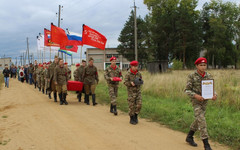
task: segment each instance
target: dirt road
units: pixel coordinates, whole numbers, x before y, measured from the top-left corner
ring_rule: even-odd
[[[10,79],[10,88],[4,88],[2,84],[2,90],[0,90],[0,142],[0,149],[3,150],[113,150],[193,150],[202,150],[203,146],[201,140],[196,141],[200,145],[196,148],[191,147],[185,143],[185,134],[167,128],[156,123],[149,122],[141,118],[139,124],[135,126],[129,124],[129,117],[124,113],[120,112],[118,116],[114,116],[109,113],[109,107],[98,105],[96,107],[88,106],[83,103],[78,103],[77,100],[76,95],[70,93],[67,98],[69,102],[68,106],[60,106],[59,103],[55,103],[32,86],[18,82],[16,79]],[[222,150],[226,150],[227,148],[212,142],[212,149]]]

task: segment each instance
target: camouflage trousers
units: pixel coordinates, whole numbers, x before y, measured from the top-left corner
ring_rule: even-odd
[[[109,95],[111,102],[111,103],[113,106],[117,105],[117,101],[118,89],[118,85],[110,84],[108,85],[109,89]]]
[[[192,123],[190,128],[191,130],[196,132],[198,130],[200,131],[200,135],[201,139],[205,139],[209,137],[208,134],[207,130],[207,126],[205,116],[207,104],[207,101],[200,102],[195,99],[192,100],[192,105],[194,109],[194,113],[195,119],[193,123]]]
[[[38,88],[41,88],[41,78],[38,77],[37,80]]]
[[[41,79],[41,85],[42,89],[45,89],[45,79]]]
[[[129,111],[129,115],[132,116],[136,114],[139,114],[142,106],[142,102],[141,91],[139,90],[136,91],[128,90],[128,99]]]

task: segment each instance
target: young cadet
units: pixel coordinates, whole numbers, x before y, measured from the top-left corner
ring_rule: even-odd
[[[208,137],[207,126],[205,116],[206,109],[208,101],[208,100],[203,98],[201,95],[201,81],[207,79],[213,79],[211,75],[210,74],[206,72],[207,66],[207,62],[206,58],[200,57],[195,61],[195,65],[197,69],[197,70],[188,76],[187,84],[186,87],[185,92],[191,99],[192,104],[194,111],[195,120],[194,121],[190,127],[190,130],[187,136],[186,141],[188,143],[192,146],[197,146],[197,145],[194,141],[193,136],[196,131],[199,130],[200,132],[201,139],[203,140],[205,150],[212,150],[208,141],[209,135]],[[215,92],[214,95],[211,100],[216,100],[217,96]]]
[[[114,81],[113,78],[116,77],[121,77],[122,79],[122,74],[120,69],[116,64],[116,59],[117,61],[116,57],[111,57],[110,60],[111,64],[110,66],[106,68],[104,76],[107,81],[109,89],[109,96],[111,100],[110,112],[113,113],[115,114],[113,115],[117,115],[118,114],[117,111],[117,101],[118,89],[119,81]]]
[[[130,120],[130,124],[136,125],[138,122],[138,115],[140,112],[142,105],[141,88],[142,83],[143,85],[142,77],[141,73],[138,70],[138,62],[136,61],[132,61],[130,64],[131,68],[130,68],[125,76],[124,84],[127,86],[128,96],[129,112]]]

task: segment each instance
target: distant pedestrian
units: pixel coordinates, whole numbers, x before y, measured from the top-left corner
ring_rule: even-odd
[[[24,69],[22,65],[19,71],[19,74],[20,80],[23,84],[24,81],[24,75],[25,77],[24,73]]]
[[[208,141],[209,136],[208,136],[206,119],[205,118],[206,109],[208,101],[208,100],[203,98],[201,95],[201,82],[202,80],[206,80],[213,79],[211,75],[207,72],[205,71],[207,67],[207,62],[206,58],[199,57],[195,62],[195,65],[197,69],[197,70],[189,75],[188,78],[186,87],[185,92],[191,99],[192,105],[194,109],[194,113],[195,119],[190,128],[190,130],[187,136],[186,141],[187,142],[192,146],[196,147],[197,145],[194,140],[193,136],[196,131],[199,130],[200,132],[200,136],[203,141],[205,150],[212,150]],[[212,100],[216,100],[217,98],[216,92],[212,98]]]
[[[12,74],[12,77],[15,78],[16,78],[17,68],[16,66],[13,66],[11,70]]]
[[[10,69],[9,71],[8,67],[4,67],[6,68],[3,70],[4,79],[5,83],[5,87],[9,88],[9,81]]]
[[[33,76],[34,68],[32,63],[30,63],[30,66],[28,68],[29,80],[29,84],[32,85],[33,81]]]
[[[28,65],[25,65],[24,68],[24,72],[26,83],[28,83],[29,75],[28,69]]]

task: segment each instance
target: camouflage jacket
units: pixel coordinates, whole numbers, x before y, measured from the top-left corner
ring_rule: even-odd
[[[40,79],[41,79],[42,72],[42,68],[38,68],[36,71],[37,78]]]
[[[33,74],[36,74],[37,73],[38,65],[35,65],[33,68]]]
[[[99,82],[97,81],[99,81],[97,69],[95,66],[89,66],[88,64],[88,66],[84,68],[82,77],[84,84],[91,85],[97,84],[96,83],[95,81]]]
[[[68,77],[67,69],[63,67],[57,66],[56,68],[55,66],[54,73],[54,81],[56,81],[58,85],[67,85]]]
[[[188,74],[187,84],[185,89],[185,93],[192,99],[194,99],[194,95],[196,94],[201,95],[201,81],[204,80],[213,79],[211,75],[207,72],[205,72],[205,76],[203,78],[196,70],[195,72],[190,74],[189,76]]]
[[[52,63],[51,63],[48,70],[48,72],[47,76],[48,74],[47,78],[51,80],[53,79],[54,81],[54,69],[57,68],[55,67],[59,65],[54,62]]]
[[[132,86],[131,82],[135,82],[134,81],[138,76],[138,78],[142,78],[142,76],[140,72],[138,71],[135,76],[135,74],[134,74],[129,70],[125,76],[124,84],[127,86],[128,92],[130,91],[135,92],[139,92],[141,88],[141,85],[133,86]]]
[[[28,69],[28,73],[31,74],[29,73],[33,74],[34,70],[34,67],[33,66],[29,66]]]
[[[44,69],[43,67],[41,70],[41,80],[42,82],[45,81],[45,72],[46,68]]]
[[[79,81],[78,71],[78,67],[74,72],[73,74],[74,78],[74,81]]]
[[[110,65],[109,67],[107,67],[104,74],[104,78],[105,78],[108,84],[119,84],[119,82],[113,81],[111,81],[111,78],[116,77],[122,77],[122,74],[120,69],[117,65],[115,71]]]

